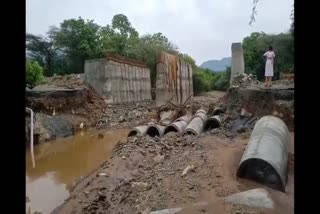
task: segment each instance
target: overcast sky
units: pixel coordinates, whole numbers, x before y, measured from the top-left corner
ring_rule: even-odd
[[[267,33],[278,33],[287,31],[290,26],[290,14],[294,0],[261,0],[258,4],[257,8],[258,12],[255,23],[251,26],[248,25],[251,13],[253,0],[26,0],[26,28],[28,33],[39,34],[45,34],[50,26],[54,25],[58,27],[61,22],[65,19],[76,18],[80,16],[85,19],[93,19],[98,24],[102,26],[110,24],[113,16],[120,13],[126,15],[133,26],[140,34],[162,32],[167,38],[178,46],[181,52],[191,55],[196,61],[198,65],[207,60],[212,59],[220,59],[231,55],[231,43],[236,42],[241,42],[244,37],[255,31],[263,31]]]

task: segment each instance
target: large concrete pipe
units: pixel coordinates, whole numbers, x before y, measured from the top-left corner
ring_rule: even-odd
[[[211,117],[206,121],[206,123],[204,127],[204,131],[209,131],[213,129],[221,127],[222,123],[221,122],[220,116],[216,115]]]
[[[282,120],[273,116],[265,116],[258,121],[255,126],[239,165],[237,176],[257,181],[270,187],[284,192],[287,179],[287,172],[288,150],[290,137],[288,128]]]
[[[218,107],[216,107],[213,111],[213,115],[219,115],[224,113],[224,110],[222,108]]]
[[[181,120],[182,121],[178,121],[171,124],[165,128],[164,134],[166,134],[170,132],[176,132],[180,135],[182,135],[184,131],[188,124],[185,121]]]
[[[192,116],[186,115],[183,116],[178,118],[173,122],[184,121],[188,123],[190,121],[191,117]]]
[[[138,133],[144,135],[145,135],[148,128],[148,127],[147,125],[144,125],[136,127],[129,132],[128,137],[134,136],[138,134]]]
[[[170,132],[176,132],[180,135],[182,135],[189,122],[191,118],[191,117],[187,115],[183,116],[175,120],[175,122],[174,122],[165,128],[164,134],[166,134]]]
[[[187,127],[186,128],[184,132],[184,136],[186,134],[200,135],[203,129],[205,121],[207,120],[206,112],[203,110],[198,110],[191,120]]]
[[[150,125],[147,130],[146,133],[148,135],[152,137],[159,136],[157,137],[161,137],[164,134],[165,126],[157,125]]]
[[[200,117],[202,120],[206,121],[207,119],[206,111],[202,109],[198,109],[200,110],[197,110],[195,114],[191,119],[191,120],[196,117]]]

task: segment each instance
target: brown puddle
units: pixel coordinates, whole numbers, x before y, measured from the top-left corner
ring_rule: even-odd
[[[38,211],[44,214],[52,212],[54,208],[55,208],[63,203],[65,199],[69,197],[69,192],[78,180],[88,175],[99,167],[103,162],[111,157],[112,153],[112,149],[118,141],[126,139],[129,130],[125,129],[119,129],[117,130],[113,130],[83,133],[72,137],[57,140],[51,143],[47,143],[38,145],[34,148],[35,164],[35,168],[32,167],[31,155],[29,149],[26,150],[26,194],[30,201],[26,205],[27,210],[31,208],[31,213]],[[103,138],[98,137],[99,133],[103,134]]]

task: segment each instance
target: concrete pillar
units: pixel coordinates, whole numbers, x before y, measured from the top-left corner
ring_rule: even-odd
[[[230,86],[232,83],[234,78],[239,74],[244,73],[244,60],[243,51],[241,43],[232,43],[231,49],[232,53],[231,73],[230,80]]]

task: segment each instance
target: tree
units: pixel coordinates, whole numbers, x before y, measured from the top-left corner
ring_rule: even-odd
[[[161,51],[165,51],[171,54],[178,54],[178,48],[172,43],[161,33],[156,33],[154,34],[147,34],[140,37],[139,41],[135,47],[133,48],[135,55],[134,59],[138,59],[143,61],[146,63],[150,70],[151,82],[152,87],[155,87],[156,81],[157,56],[158,52]]]
[[[231,67],[227,67],[226,71],[219,73],[220,76],[213,83],[214,84],[213,89],[216,90],[226,91],[229,87],[231,71]]]
[[[275,49],[276,57],[274,67],[275,75],[275,79],[278,79],[281,72],[287,72],[293,68],[294,62],[294,50],[293,39],[292,34],[288,33],[283,33],[275,35],[270,35],[263,33],[254,32],[250,36],[243,39],[243,43],[244,57],[246,73],[251,73],[257,76],[258,80],[262,80],[264,77],[264,73],[265,61],[262,56],[270,45]]]
[[[187,54],[181,54],[183,53],[179,54],[179,56],[183,58],[187,63],[191,65],[193,70],[196,70],[197,68],[195,61],[192,57]]]
[[[102,39],[103,47],[103,51],[108,52],[115,53],[123,56],[132,58],[136,58],[134,51],[136,47],[139,42],[139,36],[138,32],[134,29],[126,16],[122,14],[118,14],[113,17],[111,27],[109,24],[101,29],[100,34]]]
[[[54,41],[53,34],[55,30],[56,29],[52,27],[48,32],[46,37],[42,36],[38,36],[31,34],[27,34],[26,37],[26,46],[27,50],[29,53],[31,58],[35,60],[43,67],[45,76],[50,76],[57,72],[57,69],[59,69],[59,62],[60,64],[58,53],[58,48],[54,45]]]
[[[38,84],[43,78],[43,69],[39,64],[37,61],[28,60],[27,62],[26,60],[26,86],[30,88],[32,88]]]
[[[67,72],[70,73],[84,73],[84,60],[98,58],[103,56],[102,47],[99,35],[100,25],[95,24],[93,20],[85,20],[80,17],[77,19],[72,19],[64,20],[60,25],[60,29],[56,30],[54,34],[54,38],[58,47],[65,53]]]

